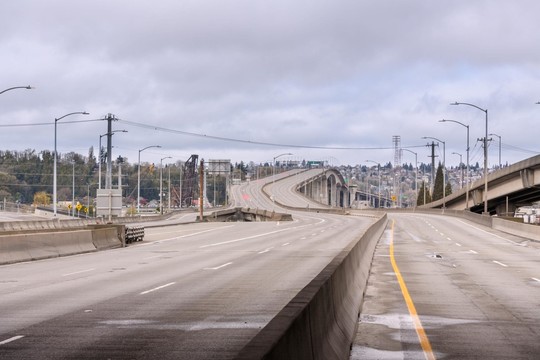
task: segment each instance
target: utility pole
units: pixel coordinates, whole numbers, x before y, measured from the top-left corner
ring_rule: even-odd
[[[200,216],[199,218],[202,223],[203,219],[203,208],[204,188],[204,159],[201,159],[200,165],[199,176],[199,208]]]
[[[431,156],[428,156],[432,158],[431,167],[431,186],[430,186],[432,194],[433,194],[435,182],[435,157],[439,156],[437,155],[435,155],[435,146],[438,146],[438,142],[436,145],[433,140],[432,142],[433,143],[425,145],[431,147]],[[444,187],[443,190],[444,192]]]
[[[114,115],[109,113],[106,118],[108,123],[107,140],[107,161],[106,180],[105,189],[112,189],[112,133],[113,135],[112,126],[112,122],[117,120]]]

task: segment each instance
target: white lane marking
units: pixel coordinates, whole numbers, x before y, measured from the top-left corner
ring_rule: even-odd
[[[540,282],[540,279],[532,277],[531,279],[533,279],[535,281]]]
[[[88,269],[74,272],[61,275],[63,276],[61,277],[64,277],[78,274],[88,272],[95,270],[95,268],[90,268],[92,269]]]
[[[141,292],[140,295],[144,295],[150,293],[164,288],[175,284],[175,282],[172,282],[161,286]]]
[[[283,244],[281,245],[283,246],[287,246],[291,244],[288,242]]]
[[[453,240],[449,237],[447,237],[447,240],[451,241]]]
[[[9,343],[13,341],[15,341],[24,337],[23,335],[17,335],[19,336],[15,336],[0,342],[0,345],[3,345]]]
[[[262,251],[258,252],[258,254],[262,254],[270,251],[273,247],[269,247],[271,248],[268,248]]]
[[[455,243],[455,245],[460,247],[463,246],[459,243]]]
[[[227,228],[233,227],[235,225],[227,225],[229,226],[224,226],[212,229],[205,230],[197,232],[179,236],[171,238],[158,240],[153,242],[145,243],[138,245],[139,246],[149,245],[156,244],[167,241],[176,240],[183,238],[194,236],[213,231],[220,230]]]
[[[226,263],[222,265],[212,268],[205,268],[202,270],[217,270],[221,268],[223,268],[229,265],[233,264],[233,262],[230,262]]]
[[[470,253],[475,254],[479,254],[477,252],[473,250],[469,250]]]
[[[509,266],[505,264],[495,260],[493,260],[493,262],[499,265],[504,267],[508,267]]]
[[[201,246],[198,248],[204,248],[211,247],[238,242],[257,238],[282,232],[287,231],[298,229],[310,226],[314,226],[311,224],[307,224],[305,225],[301,225],[296,227],[286,228],[269,232],[255,235],[242,238],[225,241],[206,245]],[[325,221],[321,221],[320,223],[321,223]]]
[[[524,244],[516,242],[498,235],[472,225],[466,222],[461,220],[456,220],[475,229],[490,235],[496,237],[513,244],[516,245],[521,246],[525,246]]]

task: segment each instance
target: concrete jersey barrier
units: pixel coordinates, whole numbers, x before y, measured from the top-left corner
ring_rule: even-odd
[[[286,359],[304,360],[321,359],[349,359],[349,351],[357,329],[357,322],[376,244],[387,224],[387,217],[384,213],[358,240],[353,242],[339,254],[266,325],[237,355],[237,360],[274,359],[279,360]]]
[[[0,264],[6,264],[71,255],[122,246],[122,241],[118,234],[117,226],[104,226],[100,228],[82,227],[77,229],[55,230],[12,231],[0,233]]]

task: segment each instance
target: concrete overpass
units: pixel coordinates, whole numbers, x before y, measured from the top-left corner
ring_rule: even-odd
[[[493,172],[488,175],[488,213],[493,214],[503,215],[507,213],[513,213],[517,207],[530,204],[535,201],[540,201],[540,154],[512,165]],[[484,189],[484,179],[482,178],[470,184],[469,197],[469,203],[466,202],[466,193],[467,189],[462,189],[445,198],[445,205],[446,209],[459,210],[464,210],[468,208],[473,212],[482,213],[484,209],[483,201]],[[443,208],[443,199],[421,206],[421,208]]]
[[[304,179],[296,185],[296,190],[298,191],[307,197],[320,203],[326,205],[333,207],[349,207],[351,203],[351,193],[346,181],[337,169],[314,169],[307,172],[311,175],[311,177]]]
[[[305,173],[305,178],[295,184],[296,190],[305,196],[321,204],[333,207],[343,207],[347,208],[352,207],[355,201],[373,199],[375,207],[379,208],[379,201],[383,207],[391,206],[392,200],[384,196],[379,197],[377,194],[368,194],[360,190],[354,185],[349,185],[340,172],[336,169],[313,169]]]

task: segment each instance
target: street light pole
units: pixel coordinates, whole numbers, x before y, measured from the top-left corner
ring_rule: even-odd
[[[73,159],[72,164],[73,165],[72,172],[72,209],[71,207],[72,213],[72,217],[75,217],[75,162]]]
[[[372,160],[366,160],[366,162],[369,162],[377,164],[378,170],[378,183],[379,181],[378,188],[378,206],[380,209],[381,205],[381,178],[380,167],[380,163],[377,162]]]
[[[436,141],[441,142],[443,145],[443,199],[442,197],[443,202],[442,207],[444,211],[445,208],[446,186],[446,177],[445,158],[445,142],[436,138],[432,137],[422,137],[422,139],[432,139]]]
[[[458,124],[466,128],[467,133],[467,137],[466,158],[466,176],[467,180],[466,189],[466,203],[465,210],[469,209],[469,195],[470,181],[470,177],[469,168],[470,170],[469,161],[470,146],[469,143],[469,125],[467,125],[455,120],[441,119],[443,120],[439,120],[439,122],[453,122]]]
[[[501,152],[502,138],[501,136],[494,133],[492,133],[488,135],[491,136],[497,136],[499,139],[499,169],[502,168],[501,159]]]
[[[484,192],[483,196],[484,200],[484,214],[489,215],[488,210],[488,181],[487,177],[488,173],[487,171],[488,165],[488,153],[487,149],[488,135],[488,110],[479,107],[473,104],[468,103],[454,102],[449,105],[465,105],[473,107],[485,113],[485,136],[483,140],[484,144]]]
[[[168,210],[170,213],[171,209],[171,180],[170,165],[168,168]]]
[[[77,114],[85,115],[89,115],[89,113],[85,111],[81,112],[75,112],[69,113],[58,118],[55,118],[54,127],[54,154],[53,177],[53,216],[56,217],[57,215],[57,122],[65,117]]]
[[[170,156],[166,156],[168,157],[161,158],[160,161],[160,182],[159,197],[160,215],[164,214],[163,213],[162,194],[163,189],[162,188],[162,165],[163,167],[162,161],[165,159],[173,158]]]
[[[409,152],[415,155],[415,195],[415,207],[416,207],[418,196],[418,168],[417,157],[417,153],[412,151],[408,149],[403,148],[402,150],[408,151]]]
[[[34,89],[34,87],[32,87],[29,85],[27,86],[19,86],[8,88],[0,92],[0,94],[2,94],[8,91],[14,90],[17,89]]]
[[[98,152],[99,152],[98,158],[99,156],[98,171],[98,189],[101,189],[101,164],[102,160],[101,155],[101,141],[102,137],[109,135],[109,133],[106,133],[99,136],[99,148]],[[110,133],[112,137],[112,133],[113,134],[117,132],[122,132],[126,133],[129,131],[125,130],[114,130]]]
[[[139,150],[138,151],[138,181],[137,186],[138,190],[137,197],[137,213],[141,212],[140,211],[140,156],[141,152],[149,148],[161,148],[161,146],[157,145],[151,145]]]
[[[461,174],[461,178],[460,189],[463,188],[463,170],[462,163],[463,165],[462,160],[462,154],[456,152],[452,152],[452,154],[458,155],[460,158],[460,164]]]
[[[276,159],[282,156],[290,155],[294,155],[291,153],[285,153],[278,155],[273,158],[273,162],[272,183],[272,200],[275,205],[275,196],[274,192],[275,178],[275,173]]]

